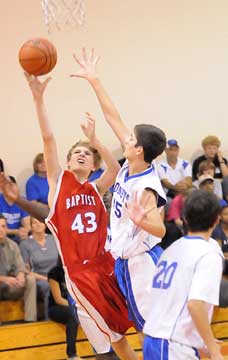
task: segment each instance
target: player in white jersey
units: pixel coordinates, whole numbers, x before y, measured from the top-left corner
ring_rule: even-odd
[[[223,360],[219,346],[214,338],[210,325],[214,305],[218,305],[220,284],[223,265],[223,256],[221,250],[210,237],[218,219],[220,208],[215,195],[202,190],[193,190],[185,202],[185,216],[188,226],[188,234],[176,241],[164,251],[160,258],[154,275],[150,298],[151,304],[150,314],[146,321],[143,331],[146,335],[143,350],[144,360],[168,360],[199,359],[198,349],[206,349],[213,360]]]
[[[99,57],[94,58],[94,51],[88,57],[84,48],[81,60],[74,56],[81,69],[74,76],[85,78],[94,89],[106,119],[118,138],[124,150],[124,155],[127,159],[119,173],[114,187],[111,214],[111,252],[116,259],[115,271],[119,285],[127,301],[130,317],[134,322],[137,329],[141,331],[148,311],[148,292],[151,286],[154,268],[162,251],[158,244],[166,231],[158,209],[166,203],[166,198],[155,168],[152,161],[162,153],[166,145],[166,137],[162,130],[152,125],[146,124],[136,125],[132,132],[128,130],[122,121],[118,112],[103,87],[96,74],[96,65]]]

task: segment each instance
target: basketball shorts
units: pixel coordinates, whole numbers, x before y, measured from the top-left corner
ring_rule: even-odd
[[[144,339],[143,352],[143,359],[146,360],[196,360],[200,359],[199,353],[195,348],[178,343],[169,340],[150,337],[150,336],[146,335]]]
[[[104,253],[98,257],[76,265],[73,271],[65,268],[66,280],[67,288],[70,294],[77,304],[77,310],[80,323],[91,344],[98,353],[104,353],[109,351],[110,347],[110,343],[120,340],[128,329],[134,325],[128,319],[128,313],[125,300],[119,288],[114,272],[114,261],[110,253]]]
[[[115,265],[115,273],[120,288],[127,302],[128,307],[129,319],[133,321],[135,326],[138,331],[142,331],[146,319],[151,309],[150,292],[152,285],[152,281],[155,267],[162,252],[163,251],[161,247],[157,245],[147,252],[140,254],[128,259],[117,258]]]

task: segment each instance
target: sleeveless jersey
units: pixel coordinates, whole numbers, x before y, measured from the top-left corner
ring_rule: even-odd
[[[109,341],[116,341],[120,338],[120,334],[124,334],[128,328],[132,326],[128,319],[128,315],[125,300],[120,292],[114,273],[114,260],[110,252],[104,250],[107,234],[108,219],[106,210],[101,198],[94,184],[87,181],[81,184],[70,171],[64,171],[60,175],[52,208],[46,221],[49,228],[55,236],[57,246],[62,260],[68,290],[74,299],[87,314],[87,316],[95,321],[97,328],[109,337]],[[90,326],[84,325],[84,331],[88,334]],[[97,349],[97,342],[91,344]]]
[[[64,262],[70,275],[74,272],[74,266],[94,258],[100,255],[104,252],[104,248],[107,235],[107,213],[101,198],[94,184],[87,181],[81,184],[75,177],[73,173],[69,171],[64,171],[60,176],[58,183],[53,206],[47,220],[47,224],[58,240]]]
[[[119,172],[113,190],[113,195],[110,221],[111,225],[112,240],[111,245],[111,251],[114,257],[128,258],[139,254],[149,250],[162,240],[148,233],[136,226],[134,224],[129,218],[126,207],[128,200],[130,202],[133,192],[137,191],[140,197],[144,189],[152,189],[157,195],[157,206],[160,207],[166,204],[166,197],[158,176],[156,168],[153,164],[143,172],[130,176],[128,173],[128,161],[126,161]]]
[[[204,347],[204,343],[196,328],[189,312],[187,304],[189,300],[200,300],[206,303],[209,323],[211,321],[213,310],[213,305],[218,305],[220,283],[222,274],[223,256],[220,248],[213,239],[205,240],[199,237],[186,236],[176,241],[163,252],[155,269],[150,296],[151,310],[145,324],[143,332],[151,337],[171,340],[181,344],[199,349]]]

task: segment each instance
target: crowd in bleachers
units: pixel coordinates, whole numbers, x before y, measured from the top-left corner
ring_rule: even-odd
[[[57,291],[58,297],[63,290],[56,290],[56,271],[61,279],[60,283],[64,282],[59,272],[59,264],[57,265],[58,254],[54,237],[46,229],[45,224],[34,217],[14,202],[9,195],[1,193],[0,198],[0,300],[24,298],[25,322],[37,321],[37,301],[42,301],[44,305],[43,319],[51,318],[55,320],[68,323],[68,330],[69,334],[77,328],[77,322],[70,311],[65,308],[70,298],[60,296],[60,304],[55,304],[55,291]],[[216,227],[212,236],[217,240],[221,247],[225,258],[224,274],[228,275],[228,169],[227,160],[222,153],[220,140],[215,136],[207,136],[202,141],[203,154],[194,160],[192,165],[188,160],[180,158],[181,149],[178,140],[172,139],[167,141],[164,160],[155,164],[157,172],[167,197],[167,203],[161,213],[167,232],[161,242],[162,248],[166,248],[172,243],[186,233],[186,226],[183,215],[183,209],[185,200],[191,189],[198,188],[215,193],[221,206],[220,222]],[[43,154],[41,153],[34,158],[33,165],[34,174],[26,181],[26,198],[30,203],[48,205],[48,186],[46,168]],[[220,306],[228,307],[228,291],[227,280],[222,280],[220,299]],[[102,175],[101,160],[99,157],[96,171],[91,174],[90,182]],[[104,197],[104,202],[108,211],[110,208],[112,189]],[[1,172],[5,170],[3,160],[0,159]],[[10,181],[16,185],[16,179],[10,175]],[[68,320],[61,320],[64,315]],[[61,305],[64,311],[61,315]],[[53,308],[58,310],[56,315]],[[124,159],[120,159],[121,166]],[[107,239],[111,239],[110,232]],[[50,284],[52,291],[50,296]]]

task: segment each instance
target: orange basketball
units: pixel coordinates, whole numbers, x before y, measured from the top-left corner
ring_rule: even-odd
[[[44,38],[35,38],[27,41],[22,45],[19,51],[19,61],[22,67],[25,71],[31,75],[40,76],[48,73],[55,67],[57,60],[57,54],[56,49],[52,43],[48,40]]]

